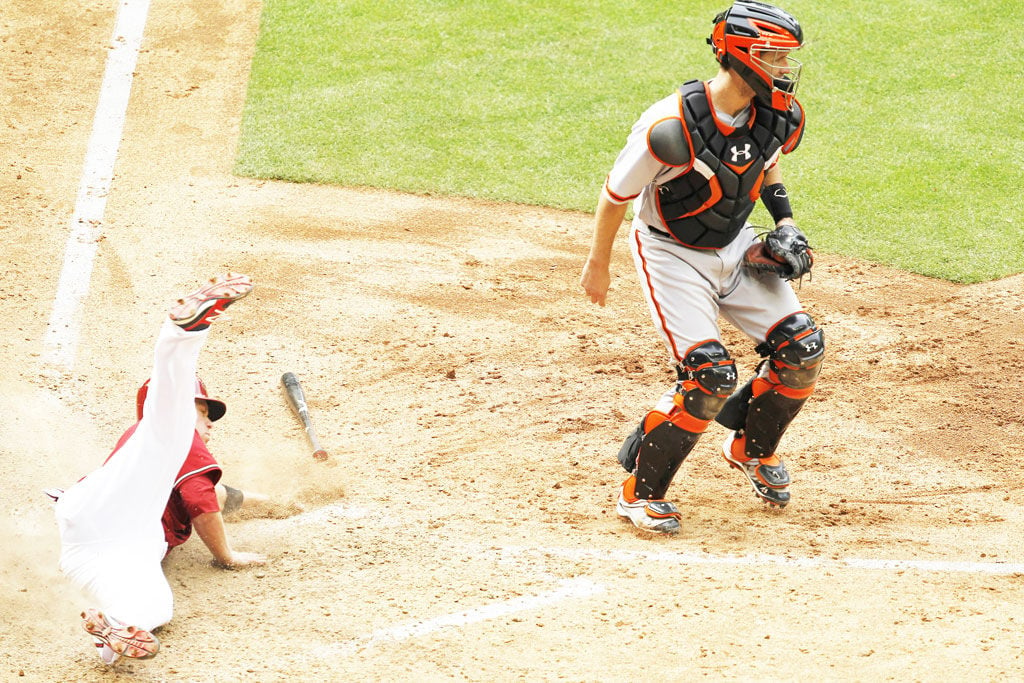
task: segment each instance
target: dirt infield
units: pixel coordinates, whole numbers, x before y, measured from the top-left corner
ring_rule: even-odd
[[[613,681],[637,679],[1012,680],[1024,678],[1024,471],[1018,466],[1024,357],[1019,313],[1024,276],[965,288],[824,254],[800,296],[826,333],[830,353],[817,392],[783,441],[795,497],[784,511],[765,509],[717,453],[724,431],[714,425],[669,490],[683,511],[683,532],[674,538],[647,538],[616,518],[613,503],[623,474],[614,457],[621,440],[674,376],[649,321],[624,244],[618,245],[608,308],[587,304],[577,283],[591,229],[591,216],[519,206],[239,179],[230,173],[260,7],[254,0],[153,2],[89,290],[74,370],[54,376],[41,346],[53,303],[114,18],[114,3],[0,0],[4,72],[3,264],[0,297],[7,342],[0,347],[0,497],[6,504],[0,577],[0,679],[33,681],[526,680]],[[171,298],[203,277],[229,267],[252,275],[258,289],[216,326],[199,364],[207,385],[230,406],[211,443],[233,485],[264,491],[305,511],[287,518],[238,521],[228,527],[237,548],[270,554],[265,568],[233,572],[214,569],[198,539],[171,554],[165,569],[176,595],[175,619],[160,631],[165,650],[154,660],[102,667],[76,617],[87,602],[57,573],[58,531],[41,489],[69,483],[99,463],[132,417],[134,391],[147,374],[157,328]],[[286,370],[300,376],[331,461],[315,463],[278,384]],[[745,375],[756,365],[752,345],[727,327],[724,336]]]

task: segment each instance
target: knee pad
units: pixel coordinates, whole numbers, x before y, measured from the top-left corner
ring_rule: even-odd
[[[735,391],[737,384],[737,376],[735,364],[722,344],[716,341],[708,341],[691,348],[685,355],[684,359],[677,367],[680,384],[677,406],[690,415],[705,423],[704,428],[717,415],[730,395]],[[691,430],[703,432],[703,428]]]
[[[762,355],[768,356],[771,373],[776,376],[770,379],[788,388],[799,390],[812,388],[820,372],[825,346],[823,333],[807,313],[799,312],[786,318],[775,325],[768,333],[765,342],[757,348]]]
[[[729,398],[717,418],[722,425],[732,430],[747,432],[746,453],[748,457],[767,457],[773,453],[787,428],[814,389],[824,354],[824,342],[823,333],[806,313],[801,312],[783,319],[769,331],[766,341],[756,348],[760,355],[768,357],[755,376]]]

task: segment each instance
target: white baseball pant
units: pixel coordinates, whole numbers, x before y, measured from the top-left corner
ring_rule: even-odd
[[[653,321],[674,361],[680,362],[690,348],[705,341],[721,339],[718,323],[719,314],[757,344],[764,341],[769,330],[783,319],[803,309],[790,284],[773,274],[755,272],[742,266],[745,252],[757,239],[754,229],[747,225],[730,244],[719,250],[702,250],[685,247],[669,237],[653,233],[643,221],[634,219],[630,236],[631,249],[643,292]],[[673,386],[662,397],[654,409],[669,413],[676,392]]]

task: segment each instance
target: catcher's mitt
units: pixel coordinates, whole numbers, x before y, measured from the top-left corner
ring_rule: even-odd
[[[813,265],[813,254],[806,237],[795,225],[783,225],[767,233],[762,241],[757,242],[747,249],[744,259],[744,266],[759,271],[773,273],[787,280],[799,279],[810,272]]]

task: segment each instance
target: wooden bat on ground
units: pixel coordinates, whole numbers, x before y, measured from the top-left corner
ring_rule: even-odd
[[[280,379],[285,391],[286,398],[291,408],[299,419],[305,431],[314,450],[312,455],[314,459],[323,460],[328,459],[328,454],[321,446],[310,416],[303,388],[296,375],[291,372],[285,372]]]

